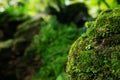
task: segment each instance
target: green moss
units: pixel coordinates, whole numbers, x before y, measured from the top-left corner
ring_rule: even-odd
[[[108,10],[107,10],[101,13],[94,23],[94,28],[93,32],[89,33],[91,34],[94,33],[93,36],[98,37],[103,37],[112,36],[112,34],[120,33],[119,32],[120,30],[119,25],[120,21],[120,17],[119,13],[120,15],[120,10],[118,9],[112,9],[114,10],[110,9]]]
[[[110,9],[105,11],[104,11],[100,14],[96,20],[96,21],[88,23],[87,32],[83,35],[77,39],[71,47],[68,57],[67,68],[66,70],[68,74],[68,80],[119,80],[120,78],[120,24],[119,26],[120,20],[120,9]]]
[[[10,39],[2,42],[0,42],[0,50],[6,48],[8,48],[13,45],[13,41],[14,40]]]

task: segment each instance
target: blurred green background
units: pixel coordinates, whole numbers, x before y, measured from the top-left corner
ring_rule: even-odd
[[[67,75],[65,71],[66,67],[67,57],[71,44],[82,34],[86,31],[85,23],[86,23],[95,19],[101,11],[111,8],[119,7],[120,1],[120,0],[0,0],[0,80],[67,80]]]

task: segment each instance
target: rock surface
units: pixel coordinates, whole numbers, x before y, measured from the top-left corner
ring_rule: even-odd
[[[29,80],[31,79],[27,79],[25,78],[30,78],[35,71],[37,67],[41,67],[38,65],[40,64],[40,60],[39,56],[35,55],[30,58],[26,60],[25,58],[24,60],[24,55],[28,55],[29,54],[25,54],[25,52],[29,46],[33,38],[39,31],[41,24],[41,23],[43,20],[41,16],[36,16],[38,17],[31,18],[28,20],[22,23],[16,25],[18,25],[17,27],[15,24],[16,28],[16,32],[15,32],[12,34],[13,33],[9,33],[11,31],[8,31],[7,35],[8,34],[12,35],[12,38],[11,36],[8,37],[4,36],[7,38],[3,39],[2,36],[3,35],[2,32],[4,30],[0,31],[1,35],[0,33],[0,38],[2,38],[0,42],[0,80],[9,80],[7,79],[12,80]],[[10,30],[12,30],[8,28],[12,27],[8,25],[6,28],[5,31],[6,29]],[[29,60],[30,63],[29,64],[27,60]]]
[[[69,53],[67,65],[67,69],[66,70],[68,74],[68,80],[119,80],[120,78],[120,14],[120,9],[108,9],[110,10],[103,11],[98,17],[95,21],[91,22],[89,22],[87,28],[87,32],[77,39],[72,46]]]

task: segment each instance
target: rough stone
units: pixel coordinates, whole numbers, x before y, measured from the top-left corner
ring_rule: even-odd
[[[119,80],[120,78],[120,14],[120,9],[116,8],[118,9],[110,9],[102,12],[95,21],[91,22],[88,23],[87,28],[87,32],[80,37],[75,41],[71,47],[68,57],[67,67],[66,70],[68,74],[68,80]]]

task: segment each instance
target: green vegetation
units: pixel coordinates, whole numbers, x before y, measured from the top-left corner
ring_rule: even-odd
[[[69,50],[70,45],[71,45],[76,38],[82,33],[82,28],[81,31],[76,26],[72,25],[71,26],[60,24],[53,16],[49,21],[49,22],[43,25],[40,30],[38,35],[35,36],[32,43],[31,42],[31,47],[26,51],[27,55],[26,56],[29,60],[30,55],[33,55],[33,53],[39,54],[42,60],[41,61],[42,64],[41,65],[40,72],[37,74],[36,75],[33,79],[34,80],[34,78],[40,80],[55,80],[59,75],[63,75],[65,72],[65,64],[67,60],[67,54]],[[65,77],[64,75],[63,77]],[[65,78],[64,80],[66,80]]]
[[[70,51],[69,53],[67,65],[67,72],[69,76],[68,79],[71,80],[94,80],[119,80],[120,78],[120,62],[119,58],[120,54],[120,37],[119,39],[120,33],[119,25],[120,21],[120,15],[119,17],[120,12],[120,9],[108,9],[110,10],[103,11],[94,22],[92,22],[88,23],[87,32],[76,40],[72,46]]]
[[[119,80],[119,72],[120,72],[119,68],[120,64],[119,57],[120,48],[119,43],[120,43],[119,39],[119,26],[120,20],[119,15],[120,9],[109,9],[110,8],[119,7],[120,1],[118,0],[0,0],[0,80],[58,80],[67,80],[67,78],[73,80],[85,80],[89,79],[102,80],[106,79],[110,80],[114,79],[115,80]],[[71,44],[80,36],[82,36],[73,44],[69,54],[68,55]],[[98,18],[96,20],[91,22],[86,22],[92,20],[98,16]],[[101,13],[99,16],[98,15],[101,11],[106,9],[108,10]],[[67,56],[69,55],[68,64],[67,61]],[[66,64],[67,66],[67,74],[66,74]],[[86,31],[87,28],[87,33]]]

